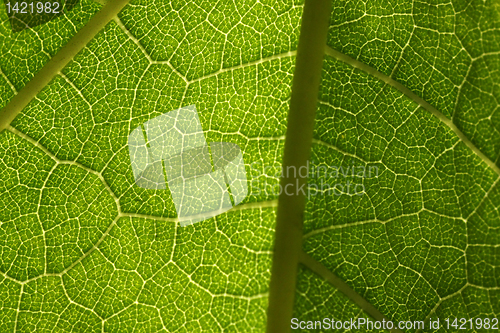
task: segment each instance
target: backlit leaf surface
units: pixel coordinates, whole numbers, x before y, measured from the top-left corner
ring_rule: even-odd
[[[263,332],[265,327],[279,178],[296,49],[303,6],[302,1],[157,1],[132,1],[47,85],[0,135],[0,326],[4,332],[63,331],[88,332]],[[334,1],[317,111],[311,164],[322,167],[310,175],[309,185],[362,184],[364,195],[311,192],[305,214],[304,251],[336,274],[391,320],[423,320],[429,317],[500,318],[500,103],[500,7],[493,1],[416,2],[398,1]],[[170,191],[139,188],[135,183],[126,139],[132,130],[154,117],[186,105],[196,105],[207,142],[233,142],[241,147],[247,170],[249,194],[239,207],[216,217],[187,227],[179,227]],[[2,108],[102,5],[82,0],[69,14],[18,34],[11,31],[4,6],[1,11],[0,101]],[[299,269],[294,316],[303,320],[368,318],[367,314],[341,292],[301,265]],[[396,87],[355,65],[356,59],[418,95],[451,122],[444,122]],[[334,58],[331,49],[352,57],[346,63]],[[360,177],[351,169],[377,170],[369,176]]]

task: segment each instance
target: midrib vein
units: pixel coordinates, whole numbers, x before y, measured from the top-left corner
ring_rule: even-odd
[[[290,98],[286,135],[283,151],[282,169],[284,170],[291,166],[297,169],[306,165],[310,157],[314,128],[314,121],[320,84],[323,59],[323,50],[326,43],[331,9],[331,0],[306,0],[304,4]],[[290,196],[284,191],[279,194],[274,242],[274,248],[269,289],[269,300],[267,314],[266,332],[270,333],[290,331],[290,323],[293,313],[299,255],[302,250],[303,222],[304,210],[306,202],[305,194],[298,192]],[[295,179],[285,176],[280,179],[280,186],[285,189],[290,185],[295,186],[295,180],[297,180],[297,188],[306,185],[306,179]]]
[[[467,138],[465,134],[461,132],[451,119],[448,118],[434,107],[409,89],[400,83],[388,76],[380,72],[374,68],[366,64],[352,58],[340,52],[335,50],[326,45],[325,50],[326,54],[338,60],[348,64],[365,72],[381,80],[399,91],[432,114],[453,131],[464,144],[470,149],[486,164],[498,175],[500,176],[500,167],[498,166],[484,154]]]

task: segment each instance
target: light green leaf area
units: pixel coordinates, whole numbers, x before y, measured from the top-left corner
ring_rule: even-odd
[[[269,186],[278,184],[278,176],[264,174],[264,166],[279,171],[302,6],[301,2],[255,2],[244,8],[228,7],[225,1],[196,3],[158,1],[130,4],[95,37],[31,102],[1,135],[0,250],[3,294],[9,295],[11,301],[1,304],[1,326],[17,332],[69,331],[90,332],[94,331],[235,332],[262,332],[265,326],[277,193]],[[176,220],[177,214],[169,191],[144,189],[135,184],[128,149],[128,135],[134,128],[164,113],[192,104],[196,106],[207,142],[227,141],[238,144],[242,150],[247,172],[249,194],[240,206],[223,214],[183,229]]]
[[[132,1],[47,85],[0,136],[0,327],[7,332],[65,332],[264,332],[265,326],[276,209],[287,114],[303,1],[189,1]],[[309,198],[305,215],[304,250],[338,276],[391,320],[423,320],[429,317],[500,317],[500,180],[491,164],[500,165],[499,9],[495,1],[437,3],[334,1],[328,46],[373,67],[411,90],[450,120],[478,150],[474,152],[447,124],[381,79],[325,55],[311,160],[318,169],[310,171],[309,185],[350,186],[350,194],[317,193]],[[133,129],[165,112],[195,104],[207,142],[227,141],[240,145],[246,166],[249,195],[236,209],[191,226],[180,227],[170,191],[136,187],[126,140]],[[2,6],[1,17],[0,103],[3,107],[101,6],[82,0],[67,16],[13,35]],[[369,318],[357,305],[306,267],[299,267],[294,316],[301,320]],[[363,187],[363,196],[351,193]]]

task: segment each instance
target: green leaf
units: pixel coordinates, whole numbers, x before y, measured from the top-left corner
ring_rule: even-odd
[[[98,12],[110,14],[114,0],[105,5],[82,0],[68,13],[31,29],[13,33],[4,6],[0,8],[0,105],[19,113],[0,133],[0,326],[4,332],[60,331],[169,332],[265,332],[276,220],[278,191],[303,1],[131,1],[60,70],[50,70],[50,61],[66,52],[64,47]],[[333,0],[310,158],[309,194],[304,215],[303,240],[295,296],[292,316],[306,322],[331,318],[429,322],[429,318],[483,318],[500,318],[500,7],[495,1],[385,1],[369,2]],[[246,167],[249,194],[240,205],[225,213],[187,227],[180,227],[170,191],[136,187],[126,139],[132,130],[163,113],[195,104],[207,142],[233,142],[241,147]],[[342,185],[347,193],[347,182],[365,190],[362,194],[314,191],[315,184]],[[36,89],[30,86],[43,67],[47,83]],[[28,96],[25,107],[15,105],[15,96]]]
[[[363,184],[365,195],[338,195],[322,193],[311,197],[307,205],[304,231],[304,251],[338,276],[380,311],[394,321],[440,319],[453,318],[493,318],[499,316],[500,218],[500,141],[499,94],[499,44],[493,41],[500,37],[499,6],[493,2],[474,1],[467,6],[459,1],[452,3],[372,3],[369,7],[357,2],[334,3],[316,120],[316,129],[311,159],[323,167],[308,182],[319,184],[323,181],[330,185]],[[373,167],[379,172],[361,177],[333,172],[340,166]],[[309,319],[321,316],[323,304],[317,301],[314,312],[310,310]]]
[[[4,107],[9,99],[28,82],[71,37],[86,24],[91,17],[97,12],[99,5],[89,0],[83,0],[78,2],[74,8],[65,15],[63,15],[52,21],[32,29],[26,29],[17,33],[13,33],[11,25],[9,21],[5,6],[1,5],[0,16],[1,25],[0,36],[0,41],[2,58],[1,69],[1,81],[2,93],[0,96],[0,106]]]

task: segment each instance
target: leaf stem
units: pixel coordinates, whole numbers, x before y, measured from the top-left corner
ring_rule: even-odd
[[[330,14],[331,0],[306,0],[304,7],[291,95],[290,108],[287,120],[288,124],[284,148],[283,165],[284,177],[281,178],[280,185],[282,190],[279,196],[276,228],[267,317],[267,333],[290,332],[293,309],[299,256],[302,250],[302,236],[303,215],[306,199],[305,194],[302,189],[306,188],[308,178],[302,177],[295,172],[306,166],[309,158],[313,137],[314,121],[327,36]],[[291,175],[288,170],[295,170]]]

